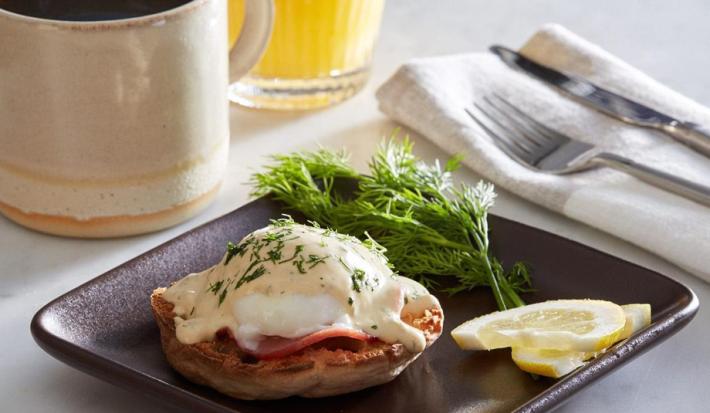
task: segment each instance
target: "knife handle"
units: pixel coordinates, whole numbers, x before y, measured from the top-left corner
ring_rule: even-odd
[[[663,131],[677,140],[695,150],[698,152],[710,157],[710,129],[709,129],[697,124],[689,122],[679,122],[663,126]]]
[[[702,205],[710,207],[710,187],[705,186],[665,172],[642,164],[637,163],[632,160],[612,153],[602,152],[595,156],[592,161],[627,173],[645,182],[657,187],[694,201]]]

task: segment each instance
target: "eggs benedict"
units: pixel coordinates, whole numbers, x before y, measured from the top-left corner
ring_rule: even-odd
[[[417,282],[393,273],[381,247],[371,240],[363,241],[328,229],[298,224],[285,217],[248,235],[237,244],[229,243],[223,259],[216,265],[202,272],[188,275],[168,288],[154,290],[151,300],[154,314],[160,328],[163,349],[170,364],[187,378],[197,383],[208,385],[230,396],[245,399],[273,399],[291,396],[320,397],[350,392],[390,381],[437,339],[443,328],[443,313],[437,299]]]

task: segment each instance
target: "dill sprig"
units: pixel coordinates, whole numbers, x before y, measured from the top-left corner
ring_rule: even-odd
[[[463,184],[453,186],[451,173],[460,167],[461,157],[455,156],[442,167],[438,161],[432,164],[425,164],[412,153],[413,144],[406,137],[400,144],[391,139],[383,143],[369,164],[370,174],[361,175],[349,165],[347,154],[323,149],[313,152],[273,156],[274,163],[266,167],[266,171],[252,175],[253,195],[260,196],[268,194],[321,225],[366,240],[371,238],[384,248],[390,261],[398,272],[418,280],[428,288],[439,287],[441,277],[455,277],[457,284],[445,290],[454,293],[480,286],[489,286],[501,310],[525,304],[517,293],[530,289],[529,269],[522,263],[516,263],[507,273],[496,258],[491,255],[488,234],[487,214],[495,199],[494,187],[491,183],[480,182],[474,186]],[[339,180],[354,180],[358,185],[353,195],[336,190],[334,184]]]

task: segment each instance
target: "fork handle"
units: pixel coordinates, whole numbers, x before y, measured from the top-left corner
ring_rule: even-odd
[[[710,157],[710,129],[694,123],[686,122],[677,122],[661,126],[661,129],[667,134],[698,152]]]
[[[705,186],[642,164],[637,163],[630,159],[610,153],[605,152],[596,155],[592,161],[627,173],[645,182],[699,203],[706,206],[710,206],[710,187]]]

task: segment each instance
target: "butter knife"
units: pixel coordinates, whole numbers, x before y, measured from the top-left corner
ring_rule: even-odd
[[[697,124],[676,119],[663,113],[598,86],[584,79],[565,74],[543,65],[537,63],[506,47],[495,45],[489,49],[509,66],[526,73],[548,84],[556,87],[579,102],[610,116],[633,125],[662,131],[679,142],[706,156],[710,156],[710,129]]]

